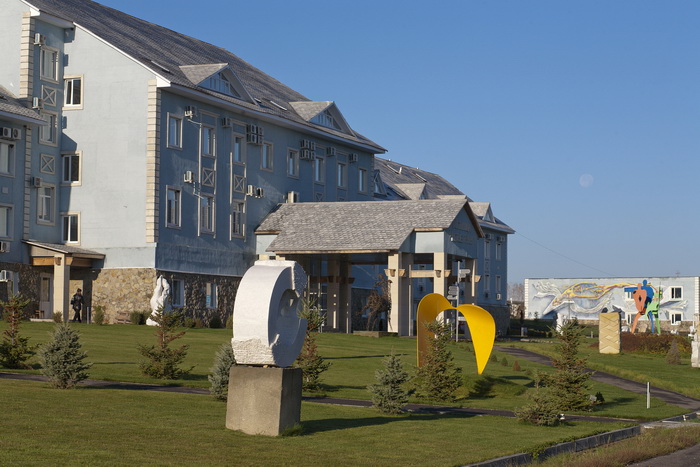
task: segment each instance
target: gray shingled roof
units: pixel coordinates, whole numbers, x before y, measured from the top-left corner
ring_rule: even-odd
[[[95,257],[104,258],[104,254],[95,251],[64,244],[58,244],[35,241],[24,241],[29,245],[35,246],[49,250],[61,253],[80,256]]]
[[[4,113],[19,117],[23,117],[23,119],[29,119],[43,122],[43,120],[39,114],[25,105],[19,100],[8,90],[0,85],[0,113]]]
[[[465,208],[471,214],[466,200],[412,200],[406,201],[300,203],[280,205],[278,209],[267,216],[256,230],[257,234],[272,233],[279,234],[266,251],[282,253],[303,252],[359,252],[396,251],[415,229],[447,229],[453,222],[460,211]]]
[[[383,148],[372,141],[356,133],[352,135],[310,123],[291,108],[290,102],[310,101],[309,99],[261,71],[227,50],[140,19],[88,0],[24,0],[29,4],[44,12],[72,22],[96,35],[141,63],[173,84],[197,90],[243,107],[263,113],[281,117],[350,141],[373,147],[378,152],[385,152]],[[260,106],[255,104],[197,87],[181,67],[196,65],[210,65],[228,63],[251,96],[261,100]],[[273,101],[289,109],[283,110],[269,103]],[[232,5],[231,14],[236,11]],[[196,79],[201,75],[197,74],[192,78]]]
[[[437,199],[443,196],[466,196],[458,189],[439,175],[429,172],[377,157],[375,157],[375,169],[379,169],[382,180],[399,194],[415,199],[422,193],[426,199]],[[426,188],[419,193],[415,189],[407,191],[404,188],[410,185],[416,185],[423,184]]]

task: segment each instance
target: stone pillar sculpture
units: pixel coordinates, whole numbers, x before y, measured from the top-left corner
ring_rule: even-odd
[[[599,313],[599,352],[603,354],[619,354],[621,350],[621,324],[620,313],[614,312],[609,313]]]

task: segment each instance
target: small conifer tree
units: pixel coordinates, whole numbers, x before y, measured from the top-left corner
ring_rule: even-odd
[[[301,308],[299,312],[299,317],[307,320],[307,328],[304,343],[301,351],[296,361],[296,366],[302,370],[302,389],[308,391],[317,391],[320,387],[320,375],[330,367],[330,362],[325,362],[318,352],[318,347],[316,342],[318,331],[323,324],[325,319],[314,301],[305,297],[301,302]]]
[[[516,359],[513,364],[512,370],[515,371],[521,371],[521,368],[519,363]]]
[[[674,339],[671,344],[666,356],[666,362],[671,365],[680,365],[681,361],[680,358],[680,354],[677,341]]]
[[[230,369],[235,363],[234,355],[231,343],[223,343],[215,356],[214,365],[211,369],[211,374],[207,376],[211,385],[210,392],[216,400],[227,401]]]
[[[579,325],[577,319],[572,319],[565,324],[555,333],[559,341],[557,348],[557,356],[552,358],[552,364],[557,370],[547,378],[546,383],[552,390],[552,395],[557,398],[560,411],[589,409],[591,404],[588,393],[588,382],[591,374],[585,371],[586,359],[578,357],[578,349],[584,338],[584,328]]]
[[[501,366],[507,367],[509,363],[506,357],[504,356],[501,360],[500,362]]]
[[[178,311],[165,313],[161,307],[150,318],[157,323],[155,327],[157,340],[157,344],[153,345],[138,344],[138,351],[148,359],[140,364],[140,368],[144,375],[162,379],[175,379],[190,373],[194,367],[183,369],[179,367],[186,357],[189,346],[185,344],[177,348],[171,348],[170,343],[184,335],[184,331],[177,332],[176,330],[182,323],[182,313]]]
[[[404,369],[400,358],[393,353],[384,359],[384,369],[375,371],[377,383],[368,386],[368,389],[372,395],[372,405],[384,413],[393,414],[401,413],[401,409],[408,401],[408,397],[413,391],[405,388],[404,385],[410,380],[410,376]]]
[[[3,308],[3,314],[8,323],[8,328],[4,330],[2,342],[0,342],[0,364],[5,367],[14,369],[26,366],[26,362],[31,356],[35,354],[35,346],[29,345],[29,338],[19,334],[19,327],[24,315],[24,309],[31,301],[18,295],[12,295],[7,302],[0,302],[0,304]]]
[[[462,385],[461,369],[454,364],[454,358],[448,348],[451,337],[451,329],[448,323],[433,322],[426,324],[426,329],[435,335],[423,358],[423,366],[418,369],[417,376],[419,388],[427,397],[433,400],[444,401],[454,400],[454,393]]]
[[[84,362],[86,356],[79,341],[79,334],[67,323],[55,324],[54,330],[49,341],[40,349],[39,356],[42,367],[42,373],[48,378],[50,383],[56,388],[63,389],[74,388],[79,382],[88,378],[87,371],[93,364]]]

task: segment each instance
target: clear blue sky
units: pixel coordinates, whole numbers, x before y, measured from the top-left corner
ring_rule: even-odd
[[[528,277],[582,277],[700,275],[700,210],[700,0],[526,1],[338,1],[102,0],[104,4],[227,49],[313,100],[334,100],[352,127],[388,149],[384,157],[441,174],[476,201],[491,201],[494,214],[516,230],[509,243],[509,283]]]

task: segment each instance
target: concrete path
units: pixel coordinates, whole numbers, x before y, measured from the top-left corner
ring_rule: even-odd
[[[631,464],[630,467],[656,467],[660,466],[667,467],[687,467],[695,465],[696,466],[700,465],[700,444],[696,444],[696,445],[667,455],[647,460],[639,463]]]
[[[675,392],[652,386],[650,390],[652,396],[662,400],[667,403],[675,405],[690,411],[695,411],[700,410],[700,400],[689,397]],[[600,371],[588,370],[593,373],[590,379],[618,387],[631,392],[645,395],[647,390],[647,385],[645,384],[619,377]],[[519,358],[550,366],[551,362],[549,357],[530,351],[518,348],[495,346],[494,348],[499,351],[513,356]]]

